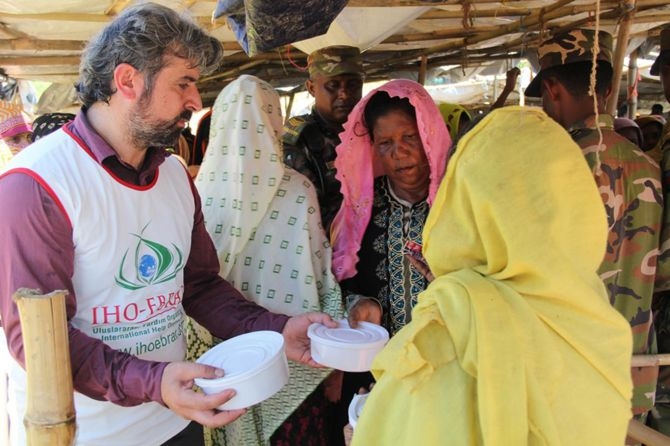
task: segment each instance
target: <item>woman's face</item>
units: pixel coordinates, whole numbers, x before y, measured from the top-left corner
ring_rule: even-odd
[[[643,144],[642,148],[644,151],[648,151],[654,148],[658,143],[661,138],[663,128],[662,124],[653,122],[640,127],[643,135]]]
[[[9,137],[2,138],[4,142],[9,147],[12,154],[16,154],[22,150],[26,147],[31,143],[30,139],[31,133],[29,132],[25,132]]]
[[[403,199],[412,198],[412,202],[422,199],[427,195],[430,178],[430,169],[417,126],[415,119],[403,111],[393,110],[381,116],[373,124],[373,145],[383,165],[386,174],[389,178],[395,192]]]

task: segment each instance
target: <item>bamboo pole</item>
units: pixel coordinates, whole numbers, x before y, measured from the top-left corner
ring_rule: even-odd
[[[635,118],[637,112],[638,100],[638,93],[636,85],[638,74],[638,68],[637,61],[639,50],[635,49],[631,54],[629,58],[629,69],[627,79],[627,86],[630,93],[627,97],[628,109],[628,113],[627,117],[631,119]]]
[[[291,115],[293,105],[295,97],[295,91],[291,91],[289,98],[284,116],[285,116],[285,123],[286,123]]]
[[[652,354],[648,355],[633,355],[631,363],[632,367],[648,367],[663,366],[670,365],[670,354]]]
[[[467,50],[461,49],[456,53],[435,57],[430,60],[429,66],[442,65],[448,63],[464,63],[466,59],[469,61],[492,60],[497,59],[508,59],[515,56],[510,56],[509,51],[516,51],[521,52],[527,44],[523,37],[508,40],[503,44],[491,47],[474,50]],[[395,55],[387,60],[368,65],[365,69],[372,74],[378,69],[387,69],[398,66],[398,63],[412,59],[409,55],[405,54]],[[581,18],[566,25],[556,28],[551,28],[551,34],[557,34],[583,25],[593,20],[591,17]],[[621,17],[622,11],[620,7],[615,9],[601,12],[600,17],[602,19]],[[452,46],[451,50],[457,49],[453,41],[440,45],[444,51],[447,45]],[[562,8],[560,12],[554,12],[545,16],[547,19],[555,14],[563,15],[566,8]],[[471,43],[476,39],[458,39],[460,41],[468,41]],[[482,54],[486,54],[476,57],[470,56],[470,54]],[[495,37],[496,36],[487,36],[484,40]],[[416,58],[416,51],[411,53]],[[480,37],[476,40],[479,41]]]
[[[226,71],[209,76],[198,80],[198,84],[200,84],[214,80],[229,77],[236,77],[243,71],[264,63],[264,60],[251,60],[251,61],[238,67],[232,68]]]
[[[426,76],[427,70],[427,55],[423,55],[420,60],[420,64],[418,76],[418,81],[421,85],[425,85]]]
[[[26,411],[24,419],[28,446],[67,446],[73,444],[76,427],[72,377],[65,306],[65,298],[67,291],[59,290],[43,296],[39,290],[19,289],[13,296],[18,308],[23,337],[27,383],[27,392]]]
[[[418,58],[421,56],[456,49],[465,48],[470,45],[505,35],[523,28],[530,28],[539,24],[541,20],[550,20],[561,15],[556,11],[575,0],[559,0],[551,5],[540,9],[527,18],[499,27],[498,30],[485,33],[469,38],[456,39],[446,43],[435,45],[425,49],[410,52],[400,57],[393,57],[394,62],[405,61]],[[389,60],[384,60],[371,65],[372,68],[389,64]]]
[[[615,115],[617,108],[624,60],[629,40],[630,30],[634,16],[635,0],[626,0],[623,4],[627,10],[622,17],[617,36],[617,40],[612,63],[613,67],[612,88],[612,92],[607,103],[606,110],[608,114]]]
[[[653,429],[646,426],[639,421],[633,419],[629,421],[628,433],[628,437],[647,446],[670,446],[670,437],[667,436]]]

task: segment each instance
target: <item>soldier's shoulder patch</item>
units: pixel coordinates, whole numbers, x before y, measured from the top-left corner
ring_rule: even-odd
[[[303,115],[299,116],[294,116],[288,119],[284,126],[284,133],[282,138],[284,143],[287,144],[295,145],[305,127],[311,123],[310,115]]]

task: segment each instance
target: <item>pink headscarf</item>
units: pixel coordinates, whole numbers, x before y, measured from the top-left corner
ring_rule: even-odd
[[[10,102],[2,100],[0,103],[0,138],[10,138],[23,133],[31,133],[32,129],[31,125],[29,123],[30,121],[24,111],[23,113],[21,104],[17,102]]]
[[[331,238],[333,242],[333,270],[338,280],[350,278],[356,274],[356,265],[359,259],[358,254],[363,237],[371,216],[374,178],[385,174],[380,161],[377,156],[364,123],[364,110],[370,98],[379,91],[384,91],[392,97],[408,98],[416,113],[417,125],[430,168],[430,180],[428,198],[428,203],[432,204],[440,182],[444,174],[451,141],[447,127],[434,101],[422,85],[410,80],[392,80],[370,92],[354,107],[340,135],[341,142],[336,149],[335,165],[337,172],[336,177],[341,183],[341,191],[343,195],[343,203],[332,224],[331,231]]]

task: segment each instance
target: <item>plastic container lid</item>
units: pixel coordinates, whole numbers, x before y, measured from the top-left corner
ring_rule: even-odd
[[[353,429],[355,427],[357,422],[360,417],[361,412],[368,397],[369,393],[363,394],[355,394],[348,408],[348,413],[349,423]]]
[[[334,328],[330,328],[322,324],[312,324],[308,330],[308,336],[312,339],[324,345],[342,348],[363,349],[385,344],[389,338],[388,332],[382,327],[378,325],[366,322],[359,322],[358,327],[354,329],[350,327],[346,319],[338,321],[338,327]]]
[[[357,328],[350,328],[346,319],[338,321],[338,327],[330,328],[322,324],[311,324],[307,331],[311,342],[311,354],[313,359],[320,364],[340,370],[352,372],[369,371],[376,355],[383,349],[389,338],[388,332],[381,326],[365,322],[360,322]]]
[[[284,340],[282,335],[273,331],[257,331],[241,335],[222,342],[203,354],[196,362],[211,365],[224,370],[225,376],[213,379],[196,378],[195,383],[199,386],[228,386],[245,380],[271,366],[279,353],[283,350]]]

